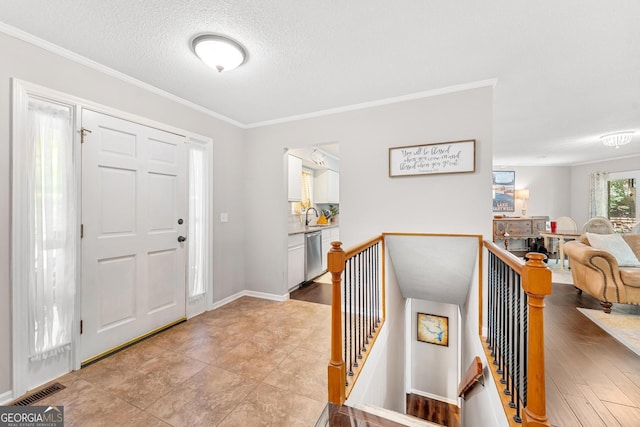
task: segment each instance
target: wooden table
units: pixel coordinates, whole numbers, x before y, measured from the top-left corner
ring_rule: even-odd
[[[565,269],[564,258],[565,260],[564,251],[564,246],[565,240],[575,240],[581,236],[581,233],[573,232],[564,232],[560,231],[552,232],[548,232],[544,231],[539,233],[544,239],[544,245],[546,249],[550,252],[548,244],[550,239],[558,239],[558,250],[559,254],[556,263],[560,259],[562,271]]]
[[[550,218],[547,216],[537,216],[533,217],[515,217],[493,218],[493,241],[497,244],[502,243],[507,250],[526,253],[529,249],[529,239],[534,239],[540,237],[540,232],[546,230],[546,223]],[[509,246],[508,242],[514,244]]]

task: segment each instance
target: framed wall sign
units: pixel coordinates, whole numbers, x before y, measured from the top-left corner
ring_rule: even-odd
[[[515,212],[515,202],[514,198],[515,190],[515,171],[493,171],[493,212]]]
[[[431,314],[417,313],[417,340],[428,343],[444,346],[448,346],[448,317],[433,315]]]
[[[394,177],[449,173],[475,172],[475,140],[458,141],[389,148],[389,176]]]

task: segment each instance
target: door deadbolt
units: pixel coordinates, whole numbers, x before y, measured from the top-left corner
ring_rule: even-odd
[[[179,236],[177,240],[182,243],[182,242],[186,241],[186,237],[183,236]]]

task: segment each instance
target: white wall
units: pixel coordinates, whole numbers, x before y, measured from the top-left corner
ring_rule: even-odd
[[[461,325],[460,331],[462,335],[460,342],[461,348],[461,375],[464,375],[476,355],[482,359],[484,386],[477,386],[467,393],[466,398],[462,400],[461,412],[463,415],[461,421],[462,427],[490,426],[505,427],[510,426],[506,418],[499,393],[502,388],[496,385],[491,374],[479,334],[479,320],[476,308],[479,303],[478,283],[476,279],[473,287],[476,291],[470,291],[463,307],[460,307]],[[482,323],[486,325],[487,321],[487,287],[484,285],[482,295],[484,306]],[[483,271],[487,272],[487,257],[483,257]],[[486,336],[486,327],[481,334]],[[483,249],[484,254],[488,252]]]
[[[640,156],[635,156],[622,159],[612,160],[581,165],[571,167],[571,186],[570,190],[571,198],[571,215],[576,221],[580,229],[589,218],[590,214],[589,206],[590,200],[590,177],[593,172],[620,172],[640,169]]]
[[[526,216],[547,216],[552,220],[560,216],[569,216],[571,211],[571,197],[567,197],[571,189],[571,168],[567,166],[549,166],[533,167],[500,165],[494,166],[495,170],[504,170],[515,171],[515,189],[522,189],[529,188],[531,197],[526,201]],[[508,216],[521,216],[522,200],[516,200],[514,213],[504,213]]]
[[[257,218],[276,218],[270,221],[248,221],[245,234],[247,247],[247,286],[253,290],[278,294],[285,294],[286,250],[286,209],[283,171],[283,148],[317,145],[330,141],[340,144],[340,238],[348,248],[381,232],[466,233],[491,236],[492,174],[492,88],[488,87],[309,119],[248,130],[246,165],[247,178],[246,203]],[[392,147],[469,139],[476,139],[476,169],[475,173],[445,174],[395,178],[388,177],[388,149]],[[272,249],[268,252],[263,251],[265,244]]]
[[[346,403],[351,406],[364,405],[370,405],[404,413],[405,397],[405,311],[405,300],[402,296],[397,281],[395,271],[388,255],[386,261],[386,311],[387,319],[365,363],[361,373]]]
[[[242,198],[245,164],[242,160],[244,155],[243,130],[183,105],[74,62],[0,33],[0,50],[4,58],[0,62],[0,156],[0,232],[5,237],[0,244],[0,395],[10,390],[12,374],[10,268],[10,158],[11,77],[37,84],[88,100],[213,138],[214,143],[213,190],[214,217],[218,218],[219,212],[229,212],[230,222],[223,224],[216,221],[213,225],[214,240],[213,261],[214,301],[221,299],[244,289],[244,258],[242,241],[244,220],[244,202]]]
[[[412,299],[410,306],[411,316],[410,325],[411,371],[410,392],[458,405],[457,388],[460,381],[459,352],[458,342],[459,338],[458,329],[458,306],[454,305],[421,300]],[[430,314],[447,317],[449,330],[449,343],[447,347],[418,341],[417,336],[417,313]]]

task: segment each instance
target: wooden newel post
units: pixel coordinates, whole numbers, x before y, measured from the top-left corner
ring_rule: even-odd
[[[346,377],[345,362],[342,357],[342,330],[341,295],[341,280],[345,265],[345,253],[341,247],[341,242],[331,242],[332,247],[328,254],[328,270],[331,274],[332,278],[332,301],[331,358],[328,368],[328,402],[338,405],[342,405],[345,401]]]
[[[551,272],[543,262],[545,255],[538,253],[527,253],[529,259],[522,270],[522,286],[528,297],[529,314],[528,321],[528,356],[527,379],[527,404],[523,411],[523,426],[550,426],[546,413],[545,353],[544,348],[544,298],[552,293],[551,278]]]

